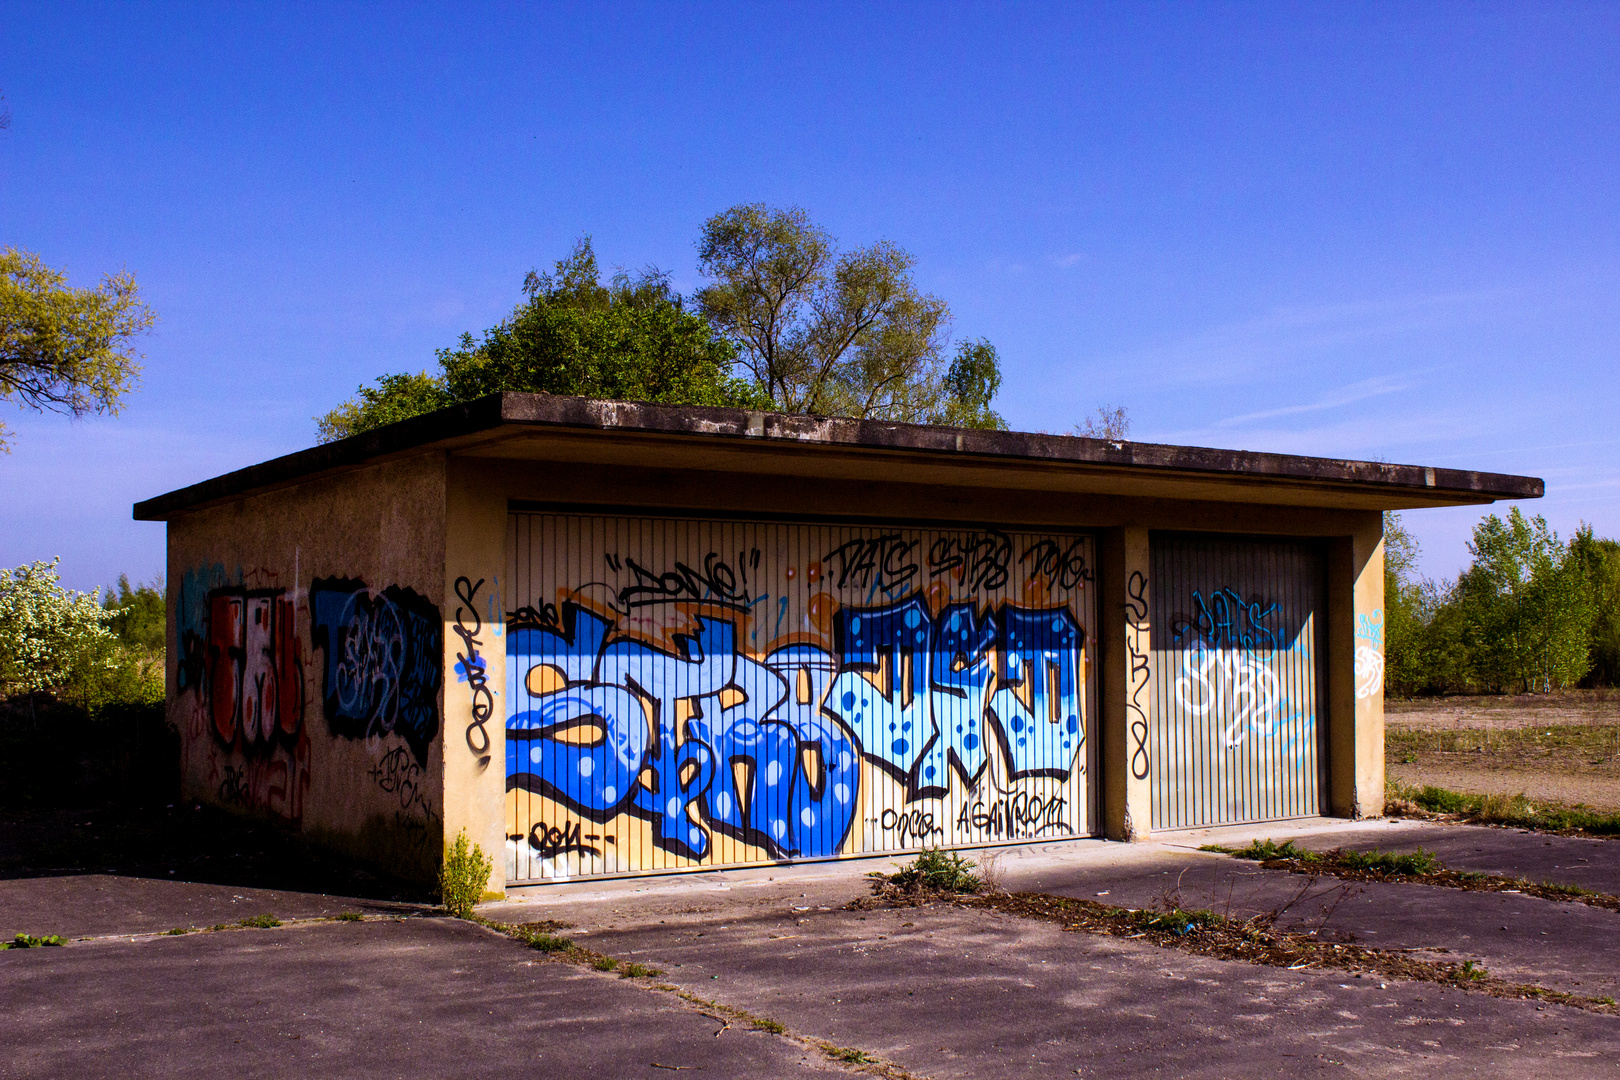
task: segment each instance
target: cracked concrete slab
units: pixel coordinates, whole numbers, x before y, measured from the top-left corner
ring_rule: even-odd
[[[773,1017],[797,1031],[871,1051],[922,1075],[944,1078],[1174,1075],[1187,1077],[1286,1076],[1344,1065],[1369,1076],[1407,1076],[1474,1068],[1500,1074],[1612,1077],[1620,1054],[1620,1023],[1611,1017],[1416,983],[1396,983],[1219,961],[1122,939],[1063,931],[1054,925],[950,906],[917,909],[786,914],[711,925],[691,923],[593,932],[581,938],[595,949],[666,967],[666,979],[715,1000]]]
[[[657,1078],[682,1068],[721,1078],[822,1076],[839,1071],[818,1056],[770,1034],[733,1028],[717,1038],[718,1023],[672,997],[588,968],[554,962],[473,924],[440,919],[316,924],[0,953],[0,1078],[119,1077],[367,1077]]]

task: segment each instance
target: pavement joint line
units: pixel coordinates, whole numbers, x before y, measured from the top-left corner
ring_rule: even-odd
[[[320,916],[280,919],[272,926],[255,925],[241,921],[198,927],[176,928],[160,931],[119,932],[63,938],[63,947],[89,944],[131,942],[176,937],[192,937],[197,935],[267,929],[298,928],[328,924],[338,924],[362,922],[393,922],[426,918],[449,919],[447,915],[428,912],[419,913],[362,915],[359,919],[345,919],[338,916]]]
[[[1459,963],[1416,958],[1409,955],[1412,951],[1317,941],[1298,934],[1274,933],[1251,920],[1233,920],[1205,911],[1130,909],[1075,898],[1036,893],[1002,893],[985,896],[939,896],[930,901],[997,912],[1010,916],[1058,923],[1066,931],[1080,931],[1132,940],[1145,938],[1147,944],[1226,961],[1295,970],[1335,971],[1433,983],[1505,999],[1536,1000],[1610,1016],[1620,1015],[1620,1008],[1613,998],[1577,995],[1529,983],[1516,983],[1492,976],[1472,960]],[[1240,941],[1224,942],[1209,938],[1209,931],[1228,932]],[[889,906],[922,906],[902,903]]]
[[[475,915],[463,921],[482,927],[486,932],[511,939],[542,951],[551,962],[570,964],[603,977],[616,973],[646,991],[677,999],[685,1008],[723,1024],[714,1034],[716,1038],[733,1027],[733,1021],[820,1055],[849,1072],[879,1077],[883,1080],[931,1080],[927,1076],[910,1071],[880,1056],[811,1035],[795,1032],[780,1022],[739,1007],[709,1000],[673,983],[655,981],[665,972],[637,964],[624,964],[610,956],[546,931],[533,931],[519,924],[505,923]],[[636,974],[625,974],[623,968],[640,969]],[[674,1068],[666,1064],[656,1065],[660,1068]]]
[[[1620,914],[1620,896],[1553,882],[1536,882],[1528,878],[1448,869],[1436,859],[1432,871],[1420,873],[1360,869],[1344,866],[1340,859],[1343,849],[1337,848],[1324,852],[1302,851],[1306,857],[1285,857],[1253,859],[1243,854],[1244,850],[1208,845],[1200,850],[1214,857],[1226,856],[1255,862],[1263,869],[1281,869],[1297,875],[1330,876],[1340,880],[1384,884],[1411,884],[1465,891],[1519,894],[1556,903],[1578,903]]]

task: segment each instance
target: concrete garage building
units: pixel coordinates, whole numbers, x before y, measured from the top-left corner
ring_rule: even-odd
[[[136,518],[168,522],[169,716],[180,732],[188,797],[289,822],[316,841],[405,875],[427,878],[460,830],[498,856],[492,885],[1071,837],[1141,838],[1150,831],[1318,815],[1375,816],[1383,803],[1382,511],[1540,497],[1539,479],[1401,465],[506,393],[260,464],[138,504]]]

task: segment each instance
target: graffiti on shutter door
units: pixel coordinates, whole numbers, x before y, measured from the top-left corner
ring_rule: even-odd
[[[1175,828],[1298,817],[1319,812],[1319,629],[1324,608],[1322,563],[1319,550],[1308,543],[1155,537],[1152,549],[1153,656],[1156,681],[1150,739],[1154,828]]]
[[[511,515],[507,627],[508,874],[513,881],[737,864],[1075,835],[1090,831],[1093,557],[1089,538],[983,530],[937,530],[535,514]]]

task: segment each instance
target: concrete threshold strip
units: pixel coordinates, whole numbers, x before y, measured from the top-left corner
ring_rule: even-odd
[[[1296,847],[1291,840],[1279,845],[1268,839],[1253,841],[1247,848],[1234,848],[1213,844],[1203,845],[1199,850],[1257,862],[1262,869],[1278,869],[1305,876],[1330,876],[1347,881],[1415,884],[1469,891],[1520,894],[1555,902],[1578,903],[1620,913],[1620,897],[1570,884],[1448,869],[1428,852],[1395,854],[1373,851],[1363,852],[1336,848],[1322,853]]]
[[[676,985],[655,981],[664,971],[636,963],[626,962],[587,948],[555,933],[562,925],[554,921],[512,924],[495,921],[474,914],[467,919],[493,932],[510,937],[548,955],[554,961],[589,967],[601,973],[617,973],[620,978],[635,980],[647,990],[674,997],[690,1009],[722,1025],[713,1035],[718,1038],[734,1025],[771,1034],[853,1072],[880,1077],[884,1080],[928,1080],[867,1051],[792,1031],[775,1019],[758,1015],[741,1008],[709,1000]],[[650,1061],[650,1067],[678,1072],[697,1067]]]

